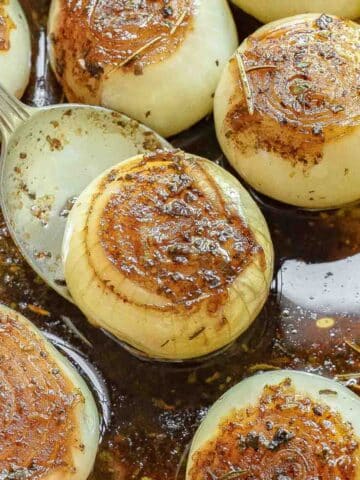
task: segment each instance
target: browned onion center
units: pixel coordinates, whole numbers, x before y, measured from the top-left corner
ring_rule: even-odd
[[[225,478],[236,478],[229,475],[233,471],[243,472],[237,477],[242,480],[279,480],[283,479],[302,480],[325,479],[354,480],[358,453],[358,443],[351,427],[342,420],[341,416],[323,404],[317,404],[310,398],[296,393],[289,379],[280,384],[265,387],[258,404],[234,412],[221,423],[216,437],[195,454],[190,475],[190,480],[209,480]]]
[[[256,136],[258,147],[277,152],[283,156],[296,161],[313,162],[320,160],[324,142],[349,132],[352,127],[360,124],[360,30],[352,22],[323,15],[314,21],[306,20],[281,26],[263,34],[250,36],[244,54],[244,58],[256,113],[252,117],[248,114],[245,98],[228,114],[227,125],[234,134],[238,132],[248,135],[252,133]],[[232,63],[233,74],[238,80],[239,76],[235,62]]]
[[[173,53],[183,41],[187,32],[190,28],[193,15],[193,0],[138,0],[132,1],[124,0],[60,0],[61,9],[52,38],[55,51],[57,73],[61,78],[66,71],[82,82],[92,79],[97,79],[101,77],[107,65],[135,69],[135,73],[141,74],[144,66],[153,63],[158,63]]]
[[[45,345],[30,329],[17,319],[0,313],[0,476],[8,474],[10,478],[26,478],[37,479],[56,470],[67,472],[73,468],[71,450],[73,445],[76,425],[73,410],[80,398],[79,394],[69,383],[45,349]]]
[[[211,297],[214,301],[213,309],[217,309],[228,289],[240,272],[246,268],[256,253],[263,254],[252,233],[236,212],[229,209],[216,182],[196,159],[185,159],[184,154],[158,153],[149,156],[129,171],[121,171],[117,177],[118,187],[103,211],[99,233],[101,243],[110,261],[128,278],[150,291],[166,297],[174,304],[184,304],[190,307],[195,301]]]

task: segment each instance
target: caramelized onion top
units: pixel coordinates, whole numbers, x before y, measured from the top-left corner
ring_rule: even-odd
[[[272,29],[267,28],[249,37],[243,55],[251,90],[255,114],[249,115],[245,97],[231,109],[225,122],[228,137],[233,138],[245,152],[249,145],[248,140],[237,137],[237,133],[254,134],[256,141],[256,147],[275,152],[290,160],[314,164],[321,160],[324,143],[343,135],[360,124],[360,29],[354,22],[323,15],[310,18],[306,16],[282,23]],[[234,58],[231,65],[233,75],[237,82],[240,74]]]
[[[298,394],[292,386],[291,380],[287,379],[282,384],[265,386],[258,404],[233,412],[221,424],[215,438],[194,454],[192,467],[189,479],[194,480],[235,479],[249,480],[288,479],[311,480],[316,478],[346,480],[354,480],[358,451],[358,443],[351,426],[342,421],[342,417],[323,404],[317,404],[309,397]]]
[[[9,0],[2,0],[0,3],[0,51],[5,51],[9,50],[10,46],[10,35],[11,29],[16,28],[16,26],[13,21],[6,12],[5,7],[9,2]]]
[[[64,71],[69,68],[74,77],[84,81],[91,79],[95,80],[101,77],[106,66],[135,70],[135,74],[140,74],[145,65],[159,62],[171,55],[183,41],[187,32],[191,26],[193,14],[193,0],[140,0],[133,1],[125,0],[58,0],[60,7],[59,15],[54,21],[54,31],[51,38],[54,47],[56,60],[56,70],[59,77],[63,77]]]
[[[174,306],[184,305],[188,307],[205,299],[210,299],[209,308],[216,310],[226,298],[228,288],[239,274],[250,264],[255,254],[264,255],[253,234],[236,211],[225,202],[223,192],[199,161],[182,153],[158,152],[147,156],[143,160],[124,168],[120,166],[108,175],[93,201],[95,205],[99,195],[110,186],[113,192],[104,207],[99,222],[99,239],[107,258],[123,275],[143,288],[164,298],[167,305]]]
[[[73,468],[71,449],[74,445],[75,426],[74,408],[82,398],[64,376],[49,354],[44,342],[25,324],[15,316],[9,316],[1,312],[0,317],[0,478],[3,474],[8,478],[42,478],[53,471],[67,472]]]

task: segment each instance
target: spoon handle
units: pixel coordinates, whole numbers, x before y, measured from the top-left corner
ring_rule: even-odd
[[[2,141],[5,142],[10,138],[12,134],[18,127],[21,124],[28,119],[31,115],[29,109],[12,95],[8,93],[6,89],[0,84],[0,130],[2,137]]]

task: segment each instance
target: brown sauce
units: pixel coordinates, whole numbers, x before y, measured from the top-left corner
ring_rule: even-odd
[[[346,480],[354,480],[358,461],[359,443],[350,426],[344,422],[340,415],[332,410],[324,404],[315,403],[311,398],[298,394],[291,384],[291,380],[287,379],[279,385],[270,385],[265,387],[257,404],[233,412],[221,422],[212,439],[193,455],[193,466],[190,472],[190,480],[209,480],[229,478],[230,472],[240,472],[232,477],[247,480],[259,480],[266,479],[283,480],[288,479],[311,480],[315,478]]]
[[[223,193],[196,157],[186,157],[181,153],[155,153],[144,158],[144,161],[128,169],[115,171],[110,176],[116,178],[117,191],[111,197],[103,211],[99,227],[100,241],[110,262],[125,276],[149,291],[164,297],[172,305],[183,305],[189,308],[198,302],[211,299],[217,309],[225,298],[227,290],[238,276],[245,270],[256,254],[263,254],[252,233],[235,210],[231,211],[225,202]]]
[[[358,260],[360,252],[360,206],[323,213],[303,212],[257,197],[268,222],[274,243],[276,256],[276,274],[271,294],[257,321],[227,352],[198,364],[173,365],[145,363],[132,356],[102,332],[90,326],[76,308],[65,301],[49,289],[26,264],[16,249],[2,220],[0,224],[0,300],[23,313],[42,329],[68,341],[102,374],[108,386],[110,395],[111,421],[105,430],[100,447],[92,480],[141,480],[145,477],[155,480],[184,480],[182,462],[188,445],[206,411],[224,391],[259,369],[262,364],[310,371],[332,377],[338,374],[351,374],[360,372],[360,355],[345,342],[360,342],[360,297]],[[60,102],[63,94],[55,82],[43,53],[46,49],[44,32],[49,4],[48,0],[23,0],[31,21],[34,48],[32,81],[24,97],[25,103],[40,105]],[[318,307],[305,308],[299,300],[296,304],[283,295],[282,270],[286,260],[300,260],[316,266],[328,261],[330,276],[312,284],[311,296]],[[216,161],[229,169],[216,141],[212,119],[208,119],[172,140],[174,145]],[[260,24],[233,7],[241,40],[253,32]],[[339,302],[336,307],[329,309],[322,296],[329,287],[330,278],[334,285],[333,298]],[[348,283],[345,287],[335,268],[337,260],[347,261]],[[319,328],[316,321],[324,316],[333,318],[334,324],[328,328]],[[64,318],[69,318],[91,344],[85,343],[65,322]],[[340,296],[345,288],[353,302],[352,312]],[[49,315],[34,313],[33,305],[42,307]],[[347,381],[356,392],[360,386],[357,379]],[[308,283],[307,278],[302,278],[304,284]]]
[[[245,152],[250,148],[276,152],[290,161],[313,165],[321,160],[325,143],[352,132],[352,128],[360,124],[359,68],[360,60],[358,46],[360,39],[360,28],[354,28],[353,22],[335,19],[323,15],[315,21],[305,20],[289,27],[280,27],[260,36],[250,36],[244,55],[248,78],[253,96],[255,115],[249,115],[244,98],[228,115],[225,127],[230,138],[239,143]],[[235,59],[231,65],[232,75],[237,79],[239,75]],[[254,135],[254,146],[243,136]]]

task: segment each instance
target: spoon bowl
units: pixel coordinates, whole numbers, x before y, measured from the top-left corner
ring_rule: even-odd
[[[38,109],[26,106],[10,95],[0,85],[0,128],[2,135],[1,168],[0,178],[1,204],[5,220],[13,239],[29,264],[49,285],[61,295],[71,301],[71,297],[66,287],[61,259],[61,246],[68,213],[77,197],[91,181],[106,169],[132,156],[145,152],[171,148],[170,144],[150,129],[124,115],[104,108],[70,104],[58,105]]]

